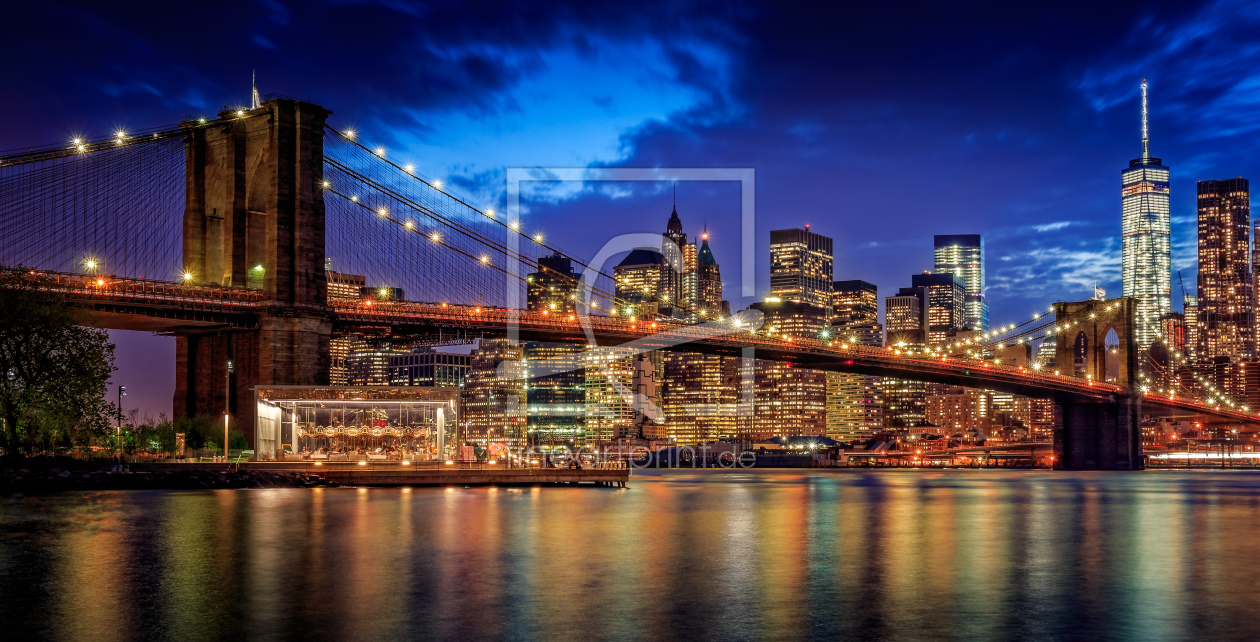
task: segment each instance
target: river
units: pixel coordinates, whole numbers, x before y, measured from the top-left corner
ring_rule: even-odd
[[[0,618],[6,639],[336,639],[713,639],[1152,639],[1239,638],[1260,635],[1255,608],[1260,589],[1260,473],[1167,471],[1116,473],[963,470],[713,471],[635,471],[628,488],[378,488],[72,492],[0,498]]]

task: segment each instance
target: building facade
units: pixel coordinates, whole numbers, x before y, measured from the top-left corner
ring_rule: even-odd
[[[694,445],[716,440],[723,437],[734,437],[747,431],[749,411],[741,412],[745,377],[741,366],[743,359],[736,357],[677,352],[664,353],[664,373],[659,392],[662,407],[665,414],[663,437],[674,440],[678,445]]]
[[[828,310],[828,318],[832,304],[833,244],[831,238],[812,232],[808,225],[803,229],[775,230],[771,232],[770,259],[771,275],[770,280],[771,296],[787,301],[804,303]]]
[[[832,325],[838,327],[858,323],[876,323],[878,319],[878,293],[876,285],[860,280],[833,281],[832,300]]]
[[[763,316],[762,332],[769,335],[784,335],[815,338],[821,338],[824,330],[828,328],[828,313],[826,309],[803,303],[782,300],[776,297],[769,297],[764,301],[751,304],[748,309],[760,311]]]
[[[754,415],[752,422],[751,435],[757,441],[779,436],[826,436],[826,377],[823,371],[794,367],[790,363],[762,360],[755,360]]]
[[[934,235],[934,272],[940,274],[954,274],[962,282],[964,293],[964,317],[961,326],[981,332],[987,331],[989,324],[989,308],[985,293],[985,249],[983,237],[978,234],[965,234],[961,235]]]
[[[633,358],[612,350],[592,349],[585,352],[585,436],[588,443],[608,442],[616,437],[619,431],[633,426],[635,422],[633,402],[634,369]]]
[[[388,357],[389,383],[396,386],[453,387],[462,388],[471,367],[471,356],[464,354],[439,352],[430,348],[421,348],[408,353],[395,353]]]
[[[501,441],[515,447],[524,446],[526,442],[526,412],[522,346],[506,338],[481,338],[478,348],[470,354],[470,367],[461,396],[463,407],[461,418],[462,432],[472,438],[485,441]]]
[[[1159,319],[1170,311],[1171,261],[1170,238],[1170,169],[1158,158],[1150,157],[1149,150],[1146,81],[1142,81],[1142,155],[1131,161],[1121,176],[1122,222],[1122,296],[1134,298],[1136,305],[1134,335],[1139,349],[1144,349],[1156,340]]]
[[[1255,355],[1254,281],[1251,270],[1250,239],[1251,226],[1247,179],[1197,181],[1198,239],[1198,282],[1197,293],[1198,355],[1201,360],[1227,357],[1234,361],[1250,361]]]
[[[557,252],[552,256],[539,258],[537,262],[538,270],[527,275],[527,309],[534,311],[546,311],[559,314],[571,314],[575,312],[579,293],[579,275],[575,274],[570,258]]]
[[[526,380],[526,423],[531,443],[536,445],[572,443],[578,445],[585,443],[586,395],[585,346],[581,344],[529,342],[524,345],[524,372]]]

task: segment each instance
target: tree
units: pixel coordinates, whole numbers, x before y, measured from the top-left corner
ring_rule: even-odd
[[[3,422],[3,446],[6,453],[30,452],[33,446],[84,442],[87,436],[105,434],[115,410],[104,398],[109,377],[114,370],[114,349],[105,331],[80,325],[70,307],[56,294],[49,291],[47,279],[23,270],[0,268],[0,411]]]

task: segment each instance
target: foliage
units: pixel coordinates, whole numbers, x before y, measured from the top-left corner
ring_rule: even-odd
[[[0,418],[4,424],[0,441],[6,453],[30,452],[34,449],[51,450],[87,445],[94,437],[105,436],[116,411],[104,398],[107,383],[114,368],[113,348],[105,331],[80,325],[84,318],[69,307],[61,298],[44,287],[44,279],[27,271],[0,268]]]

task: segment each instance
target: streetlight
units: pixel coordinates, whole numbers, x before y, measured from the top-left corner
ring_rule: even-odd
[[[224,440],[223,444],[224,450],[224,462],[226,463],[228,459],[228,452],[230,404],[230,383],[231,375],[234,370],[234,362],[230,358],[227,362],[227,367],[225,375],[225,402],[224,425]]]
[[[116,446],[119,452],[119,456],[121,459],[121,424],[123,413],[121,403],[121,398],[127,395],[125,386],[120,385],[118,388],[118,420],[116,430]]]

